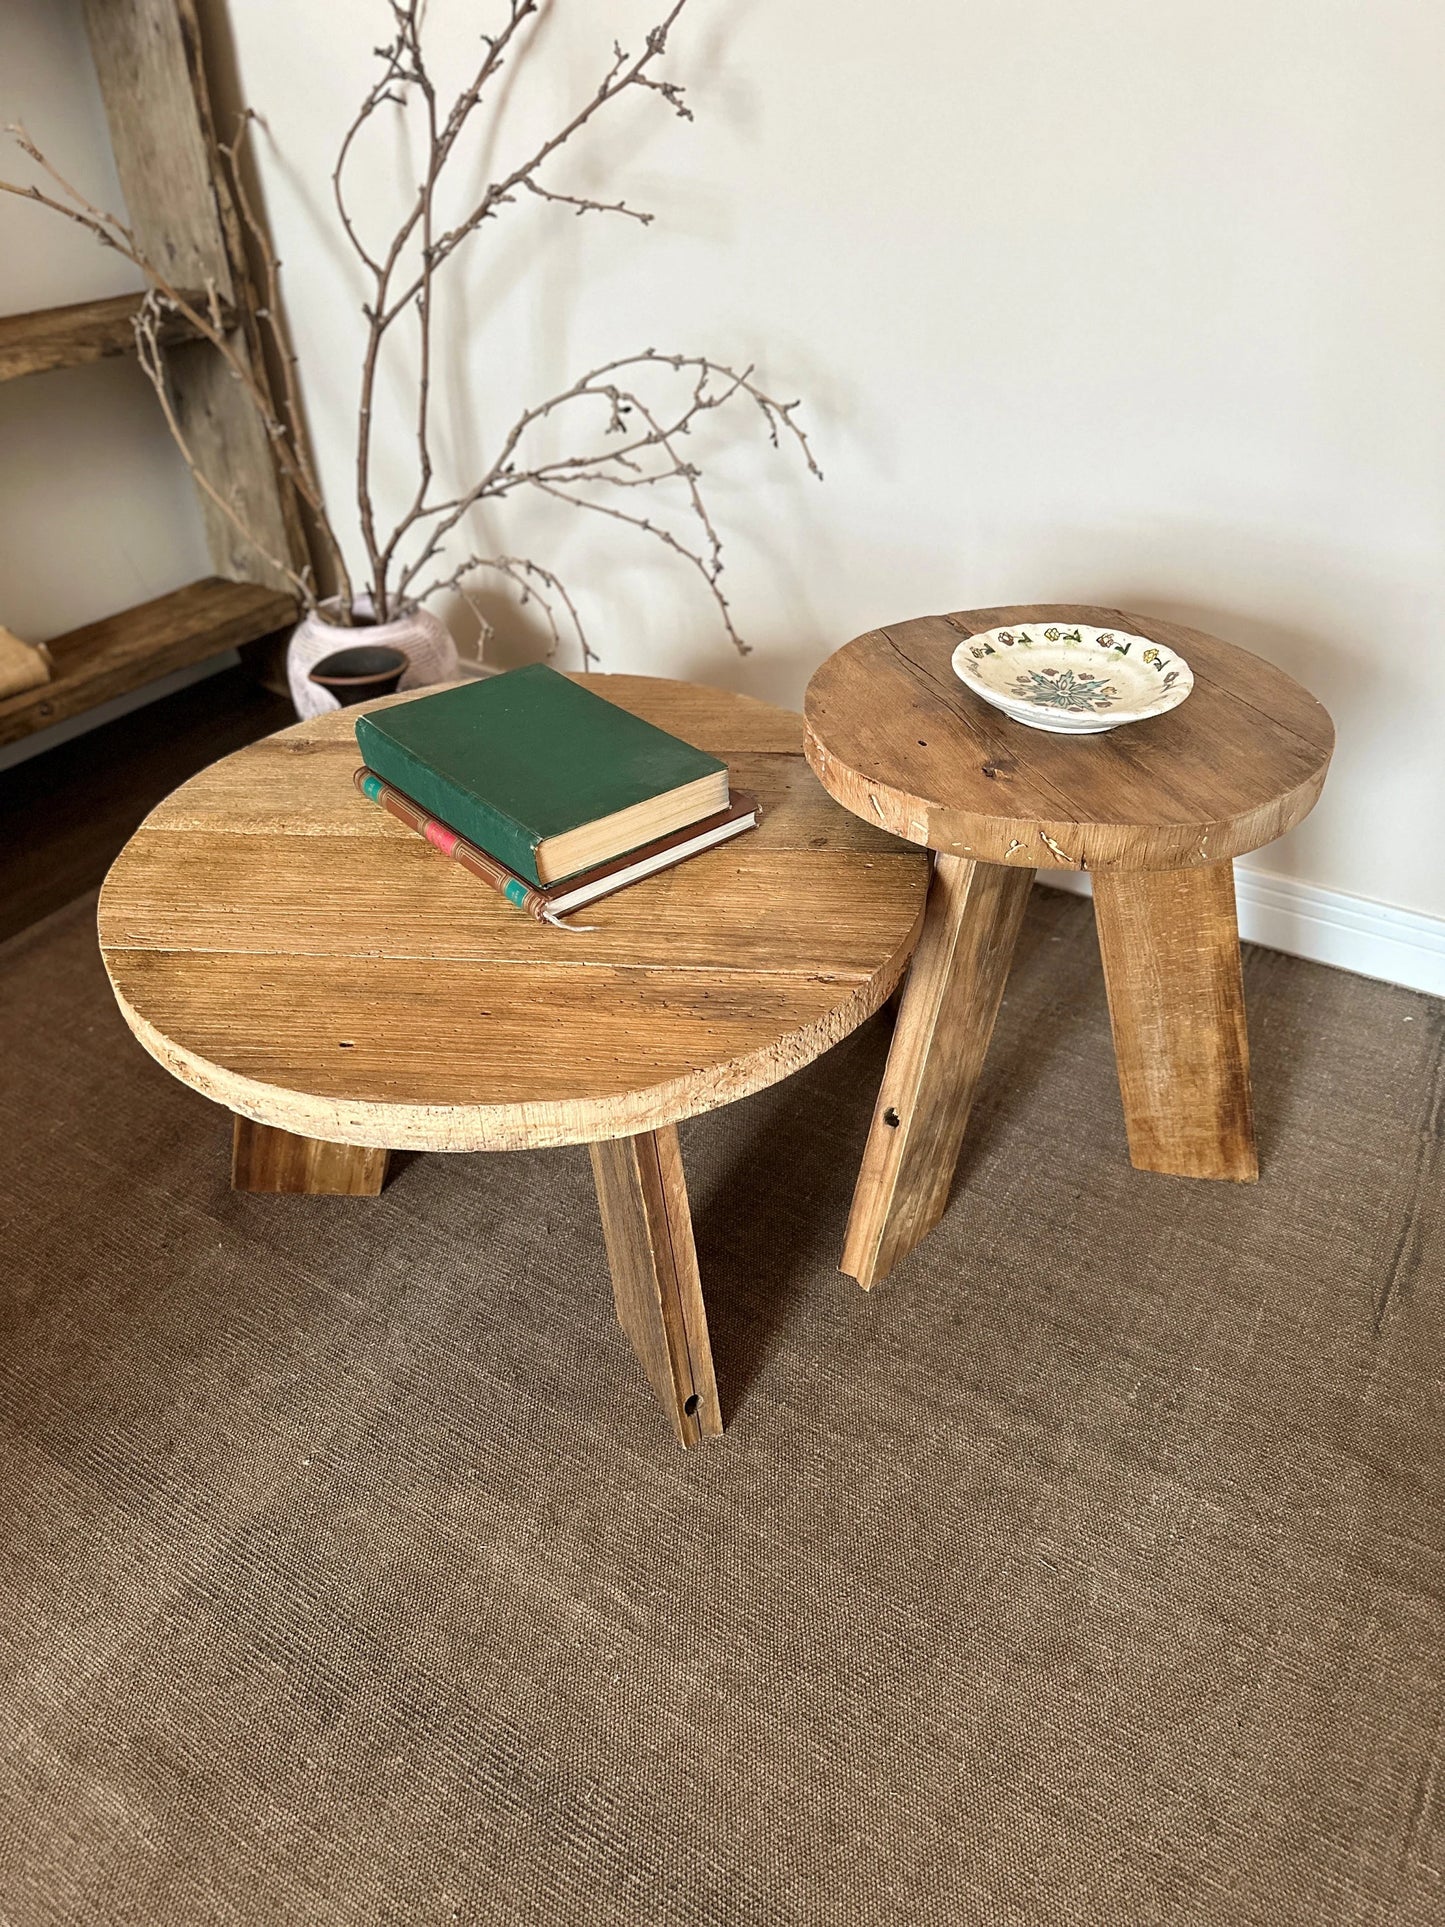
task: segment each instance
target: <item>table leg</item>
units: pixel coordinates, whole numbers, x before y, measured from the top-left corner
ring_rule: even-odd
[[[682,1446],[723,1432],[677,1132],[670,1127],[589,1146],[619,1320]]]
[[[1252,1181],[1259,1176],[1252,1117],[1248,1050],[1232,864],[1227,862],[1175,871],[1097,873],[1093,879],[1096,915],[1132,1164],[1141,1169],[1186,1176]]]
[[[840,1267],[867,1289],[887,1275],[938,1221],[946,1207],[970,1109],[999,1006],[1033,876],[1033,871],[938,855],[922,933],[913,958],[855,1192]]]
[[[231,1188],[245,1192],[320,1195],[375,1196],[381,1192],[389,1157],[388,1150],[310,1139],[236,1115],[234,1119]]]

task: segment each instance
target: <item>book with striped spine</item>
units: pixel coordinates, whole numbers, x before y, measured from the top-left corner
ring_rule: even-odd
[[[426,840],[435,849],[540,922],[564,929],[581,927],[560,922],[565,915],[754,828],[760,817],[755,797],[735,790],[725,809],[553,885],[540,885],[520,876],[500,859],[463,837],[364,765],[353,773],[359,792]]]

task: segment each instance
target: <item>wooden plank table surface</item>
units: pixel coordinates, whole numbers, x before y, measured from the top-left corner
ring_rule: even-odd
[[[876,1010],[900,979],[922,923],[929,859],[832,803],[802,760],[800,717],[741,695],[648,677],[588,676],[591,688],[728,762],[732,784],[760,798],[760,828],[577,913],[593,931],[539,926],[355,792],[355,711],[332,712],[245,748],[191,779],[151,813],[111,869],[98,907],[101,950],[121,1010],[140,1041],[167,1070],[236,1114],[234,1181],[248,1189],[365,1193],[380,1190],[387,1150],[468,1151],[627,1141],[625,1155],[593,1150],[620,1316],[684,1444],[720,1428],[674,1124],[771,1084],[810,1062]]]

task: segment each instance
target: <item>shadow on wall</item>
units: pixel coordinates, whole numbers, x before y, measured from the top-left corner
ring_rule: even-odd
[[[786,597],[829,603],[840,612],[835,630],[761,642],[746,659],[721,649],[705,605],[654,671],[796,704],[813,670],[832,651],[871,627],[928,613],[1033,601],[1086,602],[1162,617],[1221,636],[1281,667],[1326,703],[1340,728],[1342,756],[1357,742],[1377,741],[1387,722],[1394,725],[1412,692],[1399,681],[1409,670],[1396,658],[1394,682],[1380,674],[1379,637],[1398,635],[1401,624],[1423,620],[1424,609],[1389,606],[1408,598],[1398,581],[1351,570],[1337,551],[1286,544],[1239,527],[1153,523],[1093,530],[1013,529],[985,566],[926,564],[921,587],[912,593],[904,576],[880,583],[880,550],[860,551],[856,580],[809,585],[805,563],[778,536],[766,563],[787,577]],[[549,645],[544,624],[503,592],[484,590],[473,599],[498,629],[496,660],[504,665],[531,659]],[[605,552],[573,564],[584,573],[614,577],[609,593],[625,604],[631,554]],[[466,619],[461,608],[447,613],[461,635]],[[1207,585],[1229,582],[1229,599],[1210,593]],[[1240,585],[1258,587],[1254,602],[1244,602]],[[743,607],[739,625],[748,633],[747,615],[760,613]],[[625,537],[617,538],[618,552],[631,548]],[[611,636],[596,638],[605,651]]]
[[[1369,567],[1365,558],[1327,547],[1275,539],[1243,527],[1156,524],[1141,528],[1134,562],[1112,570],[1103,601],[1212,632],[1272,662],[1296,679],[1326,706],[1336,725],[1337,745],[1331,774],[1317,810],[1285,838],[1291,849],[1287,866],[1266,862],[1384,902],[1410,902],[1409,880],[1394,881],[1377,872],[1370,852],[1380,847],[1372,819],[1389,814],[1388,792],[1432,756],[1428,708],[1439,700],[1427,681],[1430,666],[1425,653],[1398,650],[1399,637],[1425,632],[1431,619],[1423,589]]]
[[[1438,770],[1428,712],[1439,702],[1427,653],[1400,651],[1399,638],[1429,630],[1425,590],[1401,575],[1383,573],[1372,557],[1321,542],[1308,544],[1240,525],[1145,518],[1099,526],[980,525],[975,553],[952,568],[929,556],[914,582],[897,572],[885,580],[883,545],[839,542],[838,553],[855,557],[855,570],[813,591],[813,600],[840,612],[833,635],[765,645],[754,659],[729,665],[729,684],[797,704],[812,669],[833,649],[868,627],[927,613],[1029,602],[1083,602],[1161,617],[1218,635],[1277,665],[1315,695],[1332,714],[1338,738],[1333,771],[1317,811],[1289,835],[1288,869],[1345,890],[1407,905],[1420,896],[1419,877],[1402,854],[1398,879],[1379,873],[1380,841],[1372,819],[1388,810],[1387,793],[1419,778],[1427,757]],[[908,540],[918,559],[918,530]]]

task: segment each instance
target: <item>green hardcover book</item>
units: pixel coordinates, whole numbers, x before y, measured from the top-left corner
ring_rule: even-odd
[[[534,664],[359,716],[356,738],[366,766],[431,814],[538,886],[553,883],[728,808],[727,765],[540,664]]]

